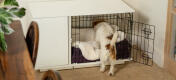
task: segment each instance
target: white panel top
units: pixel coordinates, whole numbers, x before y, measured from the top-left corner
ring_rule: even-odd
[[[46,1],[66,1],[66,0],[27,0],[28,2],[46,2]],[[69,0],[69,1],[72,1],[72,0]],[[67,0],[68,1],[68,0]]]
[[[30,2],[29,5],[33,18],[39,18],[50,17],[67,16],[71,16],[84,15],[88,15],[103,14],[120,13],[130,13],[135,11],[123,2],[124,1],[118,0],[68,0],[62,1],[64,0],[59,1],[59,0],[57,1],[51,1],[35,2]]]

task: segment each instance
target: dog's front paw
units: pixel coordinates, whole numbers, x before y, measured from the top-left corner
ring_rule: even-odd
[[[109,76],[113,76],[114,74],[114,72],[109,71],[108,74]]]
[[[105,72],[105,67],[101,67],[100,70],[100,72]]]

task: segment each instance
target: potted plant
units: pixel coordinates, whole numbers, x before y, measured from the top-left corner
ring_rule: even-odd
[[[14,18],[22,18],[25,14],[25,8],[21,8],[16,0],[0,0],[0,48],[2,51],[6,51],[7,49],[7,47],[4,35],[9,35],[15,31],[10,27],[9,23],[10,24],[13,22]]]

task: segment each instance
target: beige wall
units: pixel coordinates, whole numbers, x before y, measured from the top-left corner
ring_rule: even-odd
[[[155,33],[156,31],[155,44],[154,61],[154,62],[161,67],[165,66],[164,65],[164,48],[165,36],[166,26],[167,12],[167,8],[168,0],[124,0],[127,4],[136,10],[135,19],[141,21],[145,23],[151,24],[156,26],[156,30]]]
[[[24,35],[26,35],[28,28],[32,20],[32,16],[31,15],[27,4],[27,0],[16,0],[19,2],[20,6],[27,8],[26,9],[26,14],[21,20],[21,21],[23,28]]]

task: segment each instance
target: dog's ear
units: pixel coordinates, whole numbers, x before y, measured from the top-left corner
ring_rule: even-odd
[[[94,27],[98,24],[102,22],[105,22],[105,20],[101,19],[103,20],[97,20],[93,21],[93,27]]]

